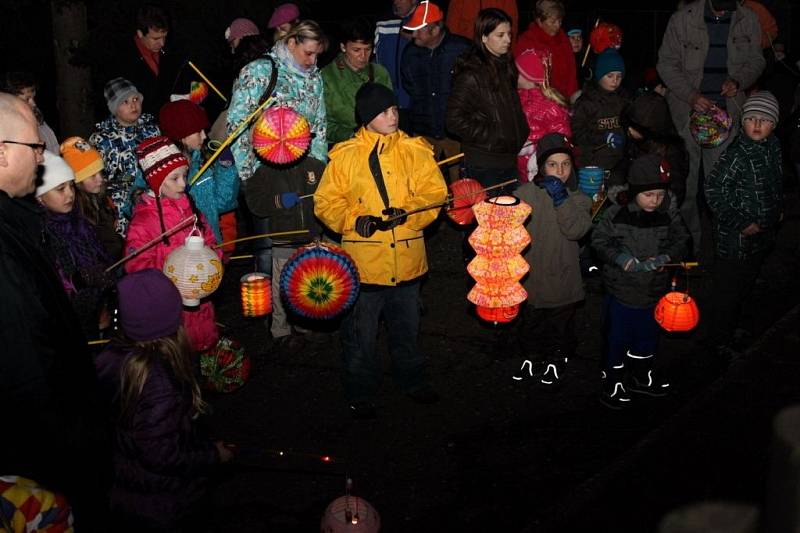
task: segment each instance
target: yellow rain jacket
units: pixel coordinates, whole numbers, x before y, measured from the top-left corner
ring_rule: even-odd
[[[314,197],[316,216],[329,228],[342,235],[342,246],[357,264],[362,283],[391,286],[417,278],[427,271],[427,265],[423,229],[436,219],[440,209],[430,209],[408,216],[405,223],[388,231],[376,231],[368,240],[359,236],[354,229],[356,218],[363,215],[387,218],[380,213],[389,206],[409,211],[430,204],[446,201],[447,189],[442,174],[435,162],[431,146],[423,138],[411,138],[401,131],[388,135],[371,132],[362,127],[352,139],[337,144],[328,155],[330,159]],[[382,177],[388,198],[387,206],[376,183],[376,174]]]

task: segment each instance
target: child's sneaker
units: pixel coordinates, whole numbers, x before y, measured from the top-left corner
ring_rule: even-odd
[[[546,363],[544,371],[541,376],[540,381],[542,384],[550,388],[556,387],[560,384],[562,379],[561,372],[556,361]]]
[[[657,379],[653,374],[653,370],[647,370],[645,374],[639,376],[635,373],[632,375],[627,388],[630,392],[654,397],[662,397],[667,396],[670,390],[670,384],[665,381]]]
[[[620,410],[629,405],[631,400],[622,382],[615,380],[608,380],[607,378],[603,385],[603,388],[600,395],[600,402],[608,408],[616,410]]]

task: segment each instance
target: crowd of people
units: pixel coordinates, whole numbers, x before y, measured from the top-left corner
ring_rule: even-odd
[[[65,494],[74,514],[59,513],[83,531],[103,531],[111,518],[133,531],[190,529],[214,467],[235,457],[235,446],[200,436],[195,419],[206,410],[196,375],[197,354],[214,348],[221,339],[212,301],[185,308],[176,287],[162,272],[167,256],[191,234],[199,234],[224,262],[240,227],[249,226],[256,235],[305,229],[303,234],[252,242],[257,269],[272,277],[274,312],[268,324],[275,350],[298,350],[312,334],[281,302],[277,280],[295,250],[319,238],[336,240],[358,266],[361,292],[341,323],[344,398],[354,419],[375,418],[381,374],[377,343],[381,322],[385,323],[395,384],[415,402],[428,405],[440,399],[425,375],[426,359],[419,346],[421,283],[428,269],[424,232],[440,211],[417,209],[446,201],[448,184],[469,176],[491,191],[488,201],[508,195],[533,207],[525,226],[534,241],[523,253],[532,268],[523,283],[529,297],[513,326],[498,333],[542,353],[536,368],[523,364],[515,379],[554,389],[563,381],[576,350],[576,309],[584,299],[584,279],[600,268],[605,291],[599,400],[610,409],[621,410],[638,396],[662,397],[670,391],[667,380],[656,372],[659,332],[653,310],[670,285],[667,266],[703,256],[703,242],[713,241],[713,282],[706,347],[720,359],[734,356],[738,315],[775,240],[782,217],[784,160],[775,130],[784,114],[776,97],[759,84],[775,35],[761,25],[750,0],[685,0],[669,21],[655,64],[641,88],[626,87],[621,28],[606,23],[592,32],[590,62],[582,27],[564,24],[566,13],[561,0],[536,0],[531,25],[519,29],[516,2],[450,1],[448,14],[432,0],[392,0],[393,16],[376,24],[359,18],[342,24],[337,56],[321,69],[317,60],[331,45],[321,26],[291,4],[279,5],[266,25],[269,37],[251,19],[235,18],[224,33],[236,75],[228,108],[211,122],[197,94],[197,80],[184,80],[166,46],[171,22],[162,8],[147,4],[140,9],[131,43],[102,91],[109,114],[86,139],[62,131],[61,143],[36,106],[37,79],[25,72],[7,72],[0,95],[0,334],[0,392],[14,436],[2,440],[0,476],[14,475],[14,483]],[[270,106],[286,106],[308,120],[312,137],[307,153],[290,164],[273,164],[255,154],[248,116],[271,97]],[[711,141],[698,138],[696,117],[724,113],[730,124]],[[788,138],[796,157],[800,126],[796,101]],[[235,131],[241,134],[207,166],[208,156]],[[703,205],[711,212],[712,234],[702,234]],[[86,340],[111,340],[105,348],[91,353]],[[474,255],[465,244],[465,264]]]

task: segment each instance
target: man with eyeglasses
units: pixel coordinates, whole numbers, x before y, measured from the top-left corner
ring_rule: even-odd
[[[72,506],[78,531],[103,531],[104,504],[110,463],[106,437],[102,429],[104,420],[96,392],[96,380],[93,364],[77,318],[65,293],[60,279],[43,247],[43,233],[40,213],[28,196],[35,190],[38,168],[43,162],[44,143],[39,139],[37,123],[31,110],[23,101],[9,94],[0,93],[0,347],[0,403],[3,407],[3,436],[0,440],[0,473],[33,479],[50,490],[63,493]]]

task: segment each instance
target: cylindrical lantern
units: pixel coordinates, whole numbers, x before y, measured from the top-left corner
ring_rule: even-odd
[[[578,186],[581,191],[591,198],[596,194],[600,192],[604,182],[604,169],[597,166],[588,166],[579,168],[578,173]]]
[[[379,514],[370,503],[363,499],[355,496],[342,496],[331,503],[326,509],[321,522],[321,533],[376,533],[380,531],[381,523]]]
[[[684,332],[692,330],[698,324],[700,317],[699,310],[694,300],[686,293],[671,291],[661,298],[655,308],[654,315],[656,322],[664,329],[669,332]]]
[[[467,225],[472,223],[474,219],[474,214],[472,208],[475,204],[483,201],[486,197],[486,192],[482,190],[481,184],[476,180],[469,178],[465,178],[453,182],[450,186],[450,193],[452,200],[452,207],[446,211],[449,218],[460,225]]]
[[[245,274],[240,280],[242,309],[244,317],[258,317],[266,315],[272,312],[271,283],[271,278],[264,273],[256,272]]]
[[[531,212],[531,207],[514,196],[499,196],[477,204],[472,207],[479,225],[469,238],[469,242],[477,253],[466,269],[477,282],[466,298],[478,307],[479,316],[492,322],[507,322],[513,319],[518,313],[519,304],[527,299],[527,293],[519,281],[529,270],[529,266],[520,254],[532,240],[523,224]]]
[[[178,289],[186,306],[198,306],[201,299],[213,293],[220,285],[223,272],[223,265],[216,253],[205,245],[203,237],[191,233],[185,240],[184,245],[174,250],[167,256],[163,268],[164,274],[171,279]]]
[[[246,383],[250,375],[250,359],[238,341],[223,337],[218,342],[215,347],[200,354],[200,366],[205,388],[212,391],[226,393],[234,391]]]
[[[305,117],[286,106],[270,107],[260,116],[252,130],[252,140],[253,148],[260,157],[268,162],[282,165],[292,163],[300,158],[307,150],[311,141],[311,133],[309,124]]]

